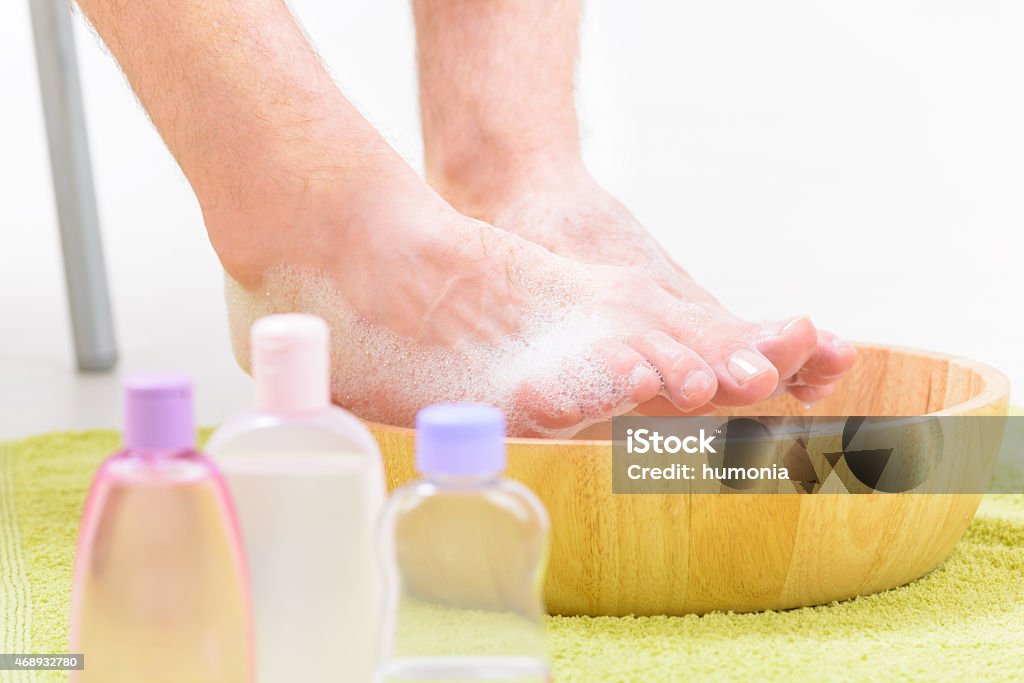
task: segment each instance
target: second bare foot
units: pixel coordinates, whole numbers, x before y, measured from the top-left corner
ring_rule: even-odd
[[[564,164],[548,166],[540,165],[502,185],[491,181],[489,187],[502,186],[503,191],[486,194],[467,192],[463,200],[458,182],[441,182],[454,205],[557,253],[585,263],[614,265],[634,269],[649,276],[677,300],[701,307],[707,319],[705,329],[685,343],[711,364],[720,381],[713,403],[732,406],[739,401],[725,379],[752,367],[743,354],[732,356],[726,352],[734,347],[754,348],[776,368],[782,386],[803,402],[813,402],[830,395],[838,378],[853,364],[855,353],[853,346],[826,331],[816,329],[806,317],[758,323],[744,321],[731,314],[670,257],[650,233],[634,217],[625,206],[602,188],[579,164]],[[656,401],[647,408],[659,411],[665,401]]]

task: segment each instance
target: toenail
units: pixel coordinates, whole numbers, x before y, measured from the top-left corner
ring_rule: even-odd
[[[809,322],[809,319],[805,316],[800,316],[793,319],[788,322],[782,327],[780,332],[783,334],[789,331],[793,328],[798,324],[805,320]]]
[[[705,392],[711,387],[714,380],[711,374],[701,368],[690,372],[683,381],[681,392],[684,397],[690,397],[698,395]]]
[[[851,351],[855,350],[854,346],[850,343],[845,340],[838,337],[832,337],[832,344],[834,348],[840,351]]]
[[[770,371],[773,366],[768,359],[748,349],[740,349],[731,356],[727,365],[729,373],[741,385],[761,374]]]
[[[657,372],[656,372],[647,365],[638,365],[630,374],[631,387],[638,387],[652,378],[656,378],[660,384],[661,379]]]

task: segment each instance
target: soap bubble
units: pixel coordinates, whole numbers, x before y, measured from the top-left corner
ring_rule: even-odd
[[[332,399],[366,420],[410,428],[419,409],[436,402],[479,402],[495,405],[505,411],[510,435],[535,434],[551,437],[569,437],[593,423],[606,419],[608,409],[621,414],[634,406],[623,404],[630,391],[628,373],[614,373],[602,357],[599,349],[617,341],[611,323],[586,304],[590,290],[574,271],[530,282],[514,271],[509,273],[530,303],[522,315],[518,331],[495,340],[466,339],[449,346],[422,344],[360,317],[347,302],[333,280],[314,269],[281,266],[268,273],[259,289],[251,292],[226,276],[226,291],[233,349],[241,367],[248,369],[249,328],[257,318],[274,313],[303,312],[321,316],[331,328]],[[558,430],[539,424],[522,400],[521,388],[534,387],[552,411],[583,411],[580,422]]]

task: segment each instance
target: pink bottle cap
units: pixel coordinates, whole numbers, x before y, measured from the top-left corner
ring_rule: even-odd
[[[330,402],[330,381],[329,332],[326,324],[320,317],[304,314],[277,314],[258,319],[251,328],[251,370],[255,383],[256,407],[258,411],[281,414],[293,414],[315,412],[326,408]]]

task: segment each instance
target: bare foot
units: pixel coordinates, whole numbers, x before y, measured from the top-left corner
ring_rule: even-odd
[[[777,368],[746,339],[719,333],[722,323],[712,307],[679,300],[637,269],[581,263],[454,211],[410,171],[382,178],[350,195],[335,184],[314,182],[301,201],[283,213],[281,200],[254,217],[213,210],[207,212],[208,228],[228,273],[228,299],[235,353],[246,367],[248,328],[257,317],[279,311],[307,311],[327,319],[333,334],[333,385],[335,401],[367,419],[409,426],[418,408],[437,401],[480,401],[500,405],[508,415],[511,434],[563,437],[652,400],[662,393],[681,411],[697,411],[713,397],[728,403],[751,403],[769,396],[779,384]]]
[[[599,186],[581,165],[563,164],[549,168],[532,168],[530,172],[504,184],[504,190],[486,193],[467,191],[463,200],[458,183],[438,182],[453,205],[557,253],[585,263],[616,265],[645,273],[679,301],[698,306],[703,312],[705,327],[684,342],[710,364],[720,381],[713,403],[732,406],[743,401],[728,381],[721,381],[735,371],[740,371],[747,366],[745,354],[733,355],[733,349],[755,349],[772,363],[780,377],[780,389],[788,389],[797,399],[811,403],[830,395],[838,378],[852,365],[856,354],[853,346],[828,332],[816,329],[807,318],[795,318],[787,321],[755,323],[740,320],[725,309],[661,248],[651,235],[621,203]],[[671,412],[663,399],[644,405],[644,412]]]

